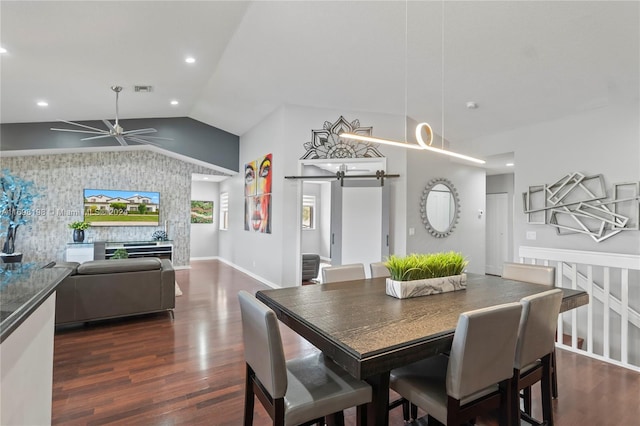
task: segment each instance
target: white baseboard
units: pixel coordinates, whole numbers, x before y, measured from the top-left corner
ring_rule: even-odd
[[[205,257],[191,257],[190,260],[191,261],[210,260],[219,260],[219,257],[217,256],[209,256]]]
[[[217,259],[222,262],[246,274],[255,279],[272,288],[277,289],[282,287],[275,284],[254,273],[243,268],[223,258],[219,257]]]

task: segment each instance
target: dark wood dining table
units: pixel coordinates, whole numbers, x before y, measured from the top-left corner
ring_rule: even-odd
[[[465,290],[399,300],[385,293],[385,278],[368,279],[258,291],[256,297],[275,311],[280,321],[302,336],[356,378],[365,379],[373,388],[373,398],[367,409],[367,425],[388,425],[389,379],[391,370],[448,350],[451,345],[455,328],[460,314],[467,311],[519,300],[524,297],[548,290],[548,286],[509,280],[487,275],[467,274],[467,286]],[[562,313],[589,303],[589,295],[583,291],[562,288],[564,294],[561,309]]]

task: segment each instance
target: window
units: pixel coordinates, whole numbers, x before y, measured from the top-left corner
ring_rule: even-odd
[[[316,201],[316,197],[314,196],[303,195],[302,220],[302,230],[310,230],[315,229],[315,215]]]
[[[220,196],[220,230],[228,230],[228,192],[223,192]]]

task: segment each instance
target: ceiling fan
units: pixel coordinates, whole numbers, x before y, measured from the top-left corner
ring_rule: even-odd
[[[101,129],[70,121],[60,120],[59,121],[83,128],[84,130],[67,129],[57,128],[50,128],[54,131],[72,132],[97,135],[87,137],[80,139],[83,141],[113,137],[123,146],[127,146],[129,141],[145,144],[159,145],[152,140],[172,140],[174,139],[154,136],[149,136],[146,134],[158,132],[155,128],[150,128],[126,131],[119,125],[118,114],[118,97],[123,88],[120,86],[111,86],[111,90],[116,93],[116,110],[115,121],[113,124],[108,120],[102,120],[109,130]]]

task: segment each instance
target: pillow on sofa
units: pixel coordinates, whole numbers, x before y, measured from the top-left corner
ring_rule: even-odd
[[[162,269],[162,261],[158,258],[150,257],[148,258],[112,259],[108,260],[97,260],[85,262],[78,267],[77,274],[82,275],[107,274],[112,273],[129,272],[146,271]]]

